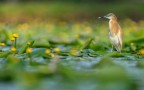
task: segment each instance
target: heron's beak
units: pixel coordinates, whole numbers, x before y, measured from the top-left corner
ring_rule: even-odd
[[[98,17],[98,19],[106,18],[103,16],[102,17]]]

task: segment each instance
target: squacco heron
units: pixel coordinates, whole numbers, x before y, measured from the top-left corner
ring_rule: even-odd
[[[110,41],[112,45],[112,51],[113,49],[113,45],[117,51],[120,52],[122,51],[122,43],[123,45],[122,38],[122,31],[120,26],[117,20],[117,17],[112,13],[110,13],[104,16],[98,18],[104,18],[109,19],[109,33]]]

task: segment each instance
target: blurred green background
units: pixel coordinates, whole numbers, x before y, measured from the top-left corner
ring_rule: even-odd
[[[0,3],[0,90],[144,90],[144,60],[144,15],[144,0],[1,0]],[[111,48],[111,45],[108,38],[108,20],[101,20],[97,18],[111,12],[115,13],[121,26],[124,33],[124,45],[122,53],[115,52],[110,52]],[[17,37],[13,39],[14,35]]]
[[[1,18],[0,16],[1,21],[19,20],[23,21],[29,19],[33,19],[36,17],[43,18],[41,19],[47,20],[52,18],[56,18],[56,20],[65,20],[69,21],[74,20],[85,20],[83,19],[92,20],[97,20],[97,17],[105,14],[111,12],[115,13],[118,17],[118,18],[123,19],[127,17],[133,19],[133,20],[137,20],[144,19],[143,17],[144,15],[144,10],[143,5],[144,1],[142,0],[136,1],[138,0],[120,0],[122,1],[116,0],[3,0],[3,1],[1,0],[0,10]],[[5,20],[6,19],[8,20]]]

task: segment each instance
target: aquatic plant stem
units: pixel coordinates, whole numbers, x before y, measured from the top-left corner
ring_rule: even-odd
[[[14,46],[16,49],[17,39],[18,38],[15,38],[15,42]]]

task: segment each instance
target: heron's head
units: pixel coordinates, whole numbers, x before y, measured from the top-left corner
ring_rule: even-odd
[[[110,13],[104,16],[98,18],[103,18],[110,19],[115,18],[116,20],[116,16],[112,13]]]

